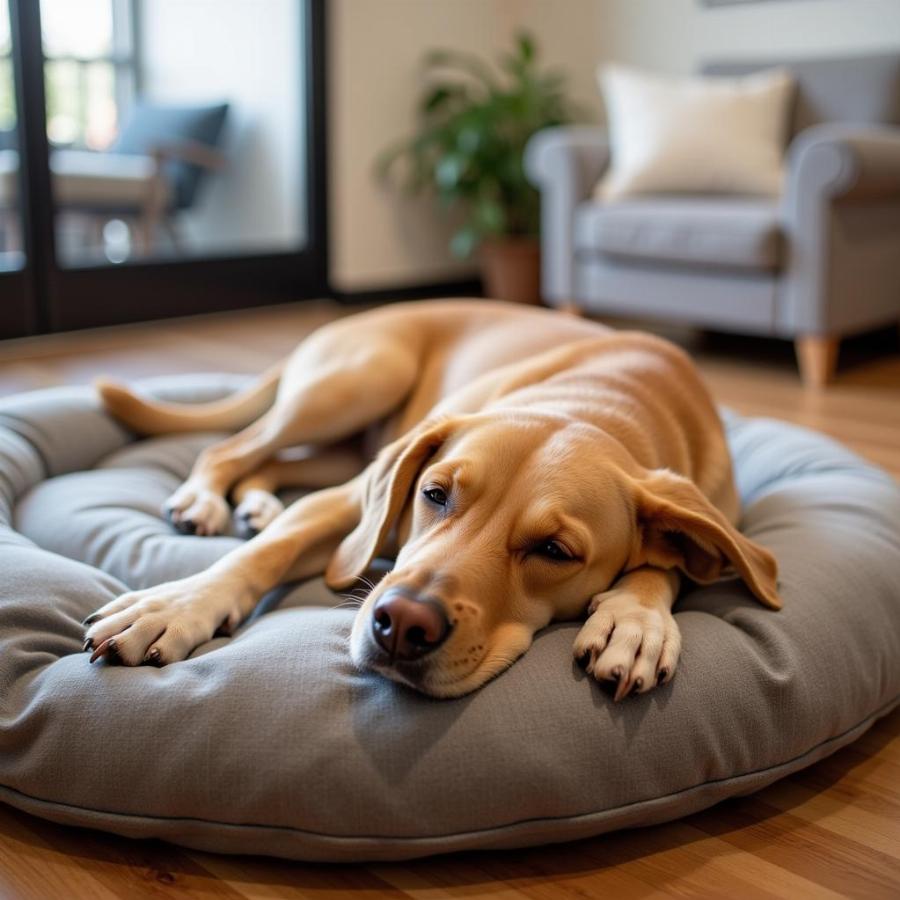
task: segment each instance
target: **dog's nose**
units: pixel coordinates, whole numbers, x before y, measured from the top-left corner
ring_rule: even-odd
[[[433,650],[446,640],[450,630],[449,621],[440,603],[432,599],[417,599],[401,590],[389,590],[377,602],[373,610],[372,630],[375,640],[393,659],[415,660]]]

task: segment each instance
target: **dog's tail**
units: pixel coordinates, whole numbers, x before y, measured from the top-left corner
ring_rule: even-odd
[[[284,360],[264,372],[261,377],[246,388],[220,400],[199,404],[166,402],[140,396],[128,387],[104,378],[97,379],[94,383],[106,410],[125,425],[140,435],[152,435],[204,431],[237,431],[255,420],[273,404],[284,365]]]

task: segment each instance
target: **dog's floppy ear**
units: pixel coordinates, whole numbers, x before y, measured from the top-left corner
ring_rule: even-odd
[[[645,478],[635,479],[635,501],[638,531],[637,540],[627,568],[647,564],[663,568],[679,568],[698,583],[710,583],[725,574],[730,564],[764,606],[779,610],[782,605],[777,589],[777,564],[772,554],[740,533],[691,481],[667,470],[650,471]]]
[[[445,441],[455,426],[454,420],[447,419],[439,422],[424,423],[382,449],[361,477],[361,516],[359,524],[340,544],[331,559],[326,572],[326,581],[331,588],[348,587],[367,567],[383,544],[404,508],[412,486],[423,466]]]

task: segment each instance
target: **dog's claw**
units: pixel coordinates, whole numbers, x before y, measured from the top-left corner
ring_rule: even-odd
[[[183,534],[194,534],[196,531],[196,524],[193,520],[185,518],[182,512],[172,507],[166,507],[164,510],[164,517],[177,532]]]
[[[186,482],[162,507],[163,514],[175,530],[181,534],[203,536],[221,533],[227,524],[230,514],[230,508],[224,498],[204,488],[200,489],[190,488]]]
[[[247,492],[234,512],[235,527],[239,536],[246,539],[253,538],[269,525],[284,510],[284,506],[278,498],[267,492],[255,489]]]
[[[82,626],[87,627],[93,624],[101,618],[100,613],[93,613],[85,618],[82,622]]]
[[[260,533],[258,529],[253,526],[250,522],[250,517],[242,515],[236,520],[236,530],[239,537],[246,540],[249,540],[255,537]]]
[[[114,644],[113,639],[108,639],[99,645],[94,651],[89,661],[93,663],[98,659],[104,656],[108,652],[110,651],[110,644]]]
[[[618,702],[630,694],[633,686],[623,672],[622,667],[616,666],[611,670],[609,679],[615,686],[614,701]]]
[[[94,645],[92,639],[88,638],[84,642],[82,650],[85,652],[93,649]]]
[[[666,668],[662,668],[659,672],[657,680],[657,685],[661,685],[664,682],[668,675],[668,671]]]
[[[144,661],[150,664],[158,667],[162,665],[162,661],[160,652],[158,648],[153,648],[148,653]]]

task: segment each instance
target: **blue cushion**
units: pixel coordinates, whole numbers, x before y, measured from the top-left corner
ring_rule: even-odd
[[[167,106],[139,103],[134,106],[125,122],[117,139],[110,148],[110,152],[126,154],[149,154],[156,147],[170,143],[176,144],[180,141],[193,141],[213,147],[218,146],[229,107],[227,103],[205,106]],[[166,164],[166,171],[173,186],[175,208],[187,208],[192,204],[202,173],[199,167],[182,161],[172,160]]]

